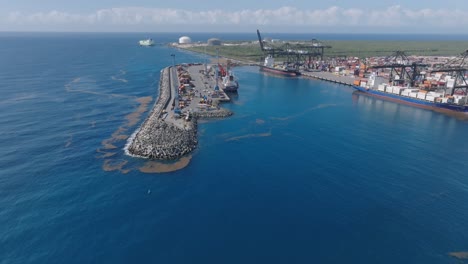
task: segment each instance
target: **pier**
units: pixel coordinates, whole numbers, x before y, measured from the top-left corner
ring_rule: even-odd
[[[159,96],[147,118],[128,140],[125,149],[126,154],[137,157],[166,160],[179,158],[193,151],[197,145],[197,118],[219,118],[231,116],[232,112],[220,107],[220,103],[230,101],[229,96],[222,91],[222,85],[219,80],[219,90],[216,90],[216,79],[214,75],[207,72],[203,64],[191,64],[189,65],[178,65],[174,67],[169,67],[162,70],[159,85]]]

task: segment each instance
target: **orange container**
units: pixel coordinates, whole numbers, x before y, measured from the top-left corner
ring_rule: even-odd
[[[354,84],[353,82],[354,85],[359,86],[360,84],[360,80],[354,80]]]

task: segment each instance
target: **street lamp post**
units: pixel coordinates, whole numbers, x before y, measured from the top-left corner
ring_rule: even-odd
[[[216,84],[214,89],[215,91],[219,91],[218,81],[219,75],[218,76],[219,68],[219,50],[220,49],[216,48],[217,55],[217,59],[218,65],[217,64],[216,69],[217,69],[215,74],[216,78],[215,76],[216,80]]]
[[[173,65],[174,68],[175,66],[175,54],[171,54],[170,56],[172,57]]]

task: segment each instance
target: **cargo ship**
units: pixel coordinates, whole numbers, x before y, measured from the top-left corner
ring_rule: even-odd
[[[274,58],[270,55],[268,55],[265,59],[264,64],[259,66],[261,71],[262,71],[280,75],[284,76],[293,77],[301,75],[301,73],[297,70],[293,68],[288,67],[284,65],[283,66],[279,66],[274,64]]]
[[[353,88],[361,92],[369,95],[387,100],[408,104],[434,110],[445,110],[465,113],[463,114],[468,114],[468,98],[466,94],[452,94],[454,95],[447,94],[445,88],[440,88],[433,91],[428,91],[413,87],[393,86],[389,84],[376,82],[376,77],[373,73],[369,78],[367,82],[360,82],[358,81],[354,83]]]
[[[234,75],[230,72],[228,75],[224,76],[222,80],[223,88],[224,91],[233,93],[237,92],[239,85],[237,79],[236,81]]]
[[[219,63],[218,62],[218,67],[217,76],[221,76],[223,91],[227,92],[236,93],[238,89],[239,85],[237,80],[236,80],[234,75],[229,69],[229,63],[226,68],[226,69]]]

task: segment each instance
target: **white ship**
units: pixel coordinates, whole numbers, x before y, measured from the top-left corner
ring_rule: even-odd
[[[141,40],[139,41],[139,45],[142,46],[153,46],[155,44],[153,40],[150,38],[151,39]]]
[[[233,74],[230,72],[228,72],[230,73],[223,77],[223,81],[222,81],[224,88],[222,89],[226,92],[237,92],[239,85]]]

